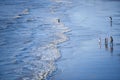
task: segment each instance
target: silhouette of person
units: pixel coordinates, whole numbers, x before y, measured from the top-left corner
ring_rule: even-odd
[[[58,23],[60,23],[60,19],[56,19],[58,20]]]
[[[110,15],[109,19],[110,17],[110,25],[112,28],[112,17]]]
[[[114,37],[110,36],[110,52],[113,53],[113,38]]]
[[[114,37],[110,36],[110,45],[113,46],[113,38]]]
[[[99,42],[99,46],[101,49],[101,39],[100,37],[98,41]]]
[[[105,38],[105,48],[108,49],[108,38]]]
[[[109,19],[110,17],[110,21],[112,21],[112,17],[110,15]]]

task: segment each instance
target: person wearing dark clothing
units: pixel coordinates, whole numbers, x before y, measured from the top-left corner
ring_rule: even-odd
[[[110,36],[110,52],[113,53],[113,38],[114,37]]]
[[[110,17],[110,25],[112,28],[112,17],[110,15],[109,19]]]
[[[58,19],[58,23],[60,23],[60,19]]]
[[[108,38],[105,38],[105,48],[108,49]]]
[[[109,19],[110,17],[110,21],[112,21],[112,17],[110,15]]]

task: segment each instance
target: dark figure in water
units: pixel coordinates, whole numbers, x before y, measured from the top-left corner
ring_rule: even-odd
[[[113,45],[111,45],[110,48],[111,56],[113,56]]]
[[[111,54],[113,51],[113,38],[114,37],[110,36],[110,48]]]
[[[110,44],[114,45],[113,44],[113,38],[114,37],[110,36]]]
[[[111,16],[109,17],[112,22],[112,17]]]
[[[110,15],[109,19],[110,17],[110,26],[112,26],[112,17]]]
[[[58,23],[60,23],[60,19],[56,19],[58,20]]]
[[[113,53],[113,38],[114,37],[110,36],[110,52]],[[113,55],[112,53],[111,55]]]
[[[108,38],[105,38],[105,48],[108,49]]]

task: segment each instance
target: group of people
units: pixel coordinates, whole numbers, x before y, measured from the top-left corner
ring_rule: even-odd
[[[113,37],[111,35],[109,39],[106,37],[104,40],[105,48],[108,49],[108,45],[110,45],[110,50],[112,53],[113,49]],[[99,38],[99,43],[101,49],[101,38]]]
[[[105,48],[108,49],[108,45],[110,45],[110,51],[113,52],[113,38],[114,37],[110,36],[109,40],[106,36],[104,40]],[[110,18],[110,23],[112,27],[112,17],[108,17]],[[101,38],[99,38],[99,43],[101,49]]]
[[[110,45],[113,46],[113,38],[114,37],[110,36]],[[105,38],[105,45],[108,45],[108,38]],[[101,44],[101,38],[99,38],[99,44]]]

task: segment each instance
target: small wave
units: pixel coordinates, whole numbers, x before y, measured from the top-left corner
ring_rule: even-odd
[[[17,15],[13,17],[16,19],[18,19],[22,17],[23,16]]]
[[[57,46],[58,44],[64,42],[68,40],[68,37],[63,33],[70,31],[67,27],[64,27],[66,26],[62,23],[59,23],[58,25],[57,21],[53,23],[55,23],[56,24],[52,27],[56,28],[57,31],[54,35],[58,37],[59,38],[53,41],[49,44],[41,48],[44,50],[42,50],[43,52],[42,51],[43,57],[42,55],[41,60],[47,60],[52,62],[52,64],[54,64],[54,61],[61,57],[60,52]],[[50,71],[53,72],[55,70],[55,66],[54,65],[49,64],[50,65],[51,65],[51,67]],[[48,72],[43,76],[47,76],[49,74],[49,70]],[[52,20],[54,21],[54,19]],[[47,50],[47,54],[46,52]],[[54,66],[54,68],[52,67]]]
[[[30,18],[25,21],[29,22],[34,21],[36,20],[34,18]]]
[[[29,13],[29,9],[26,9],[24,10],[19,14],[13,17],[13,18],[18,19],[22,17],[22,15],[28,15]]]

